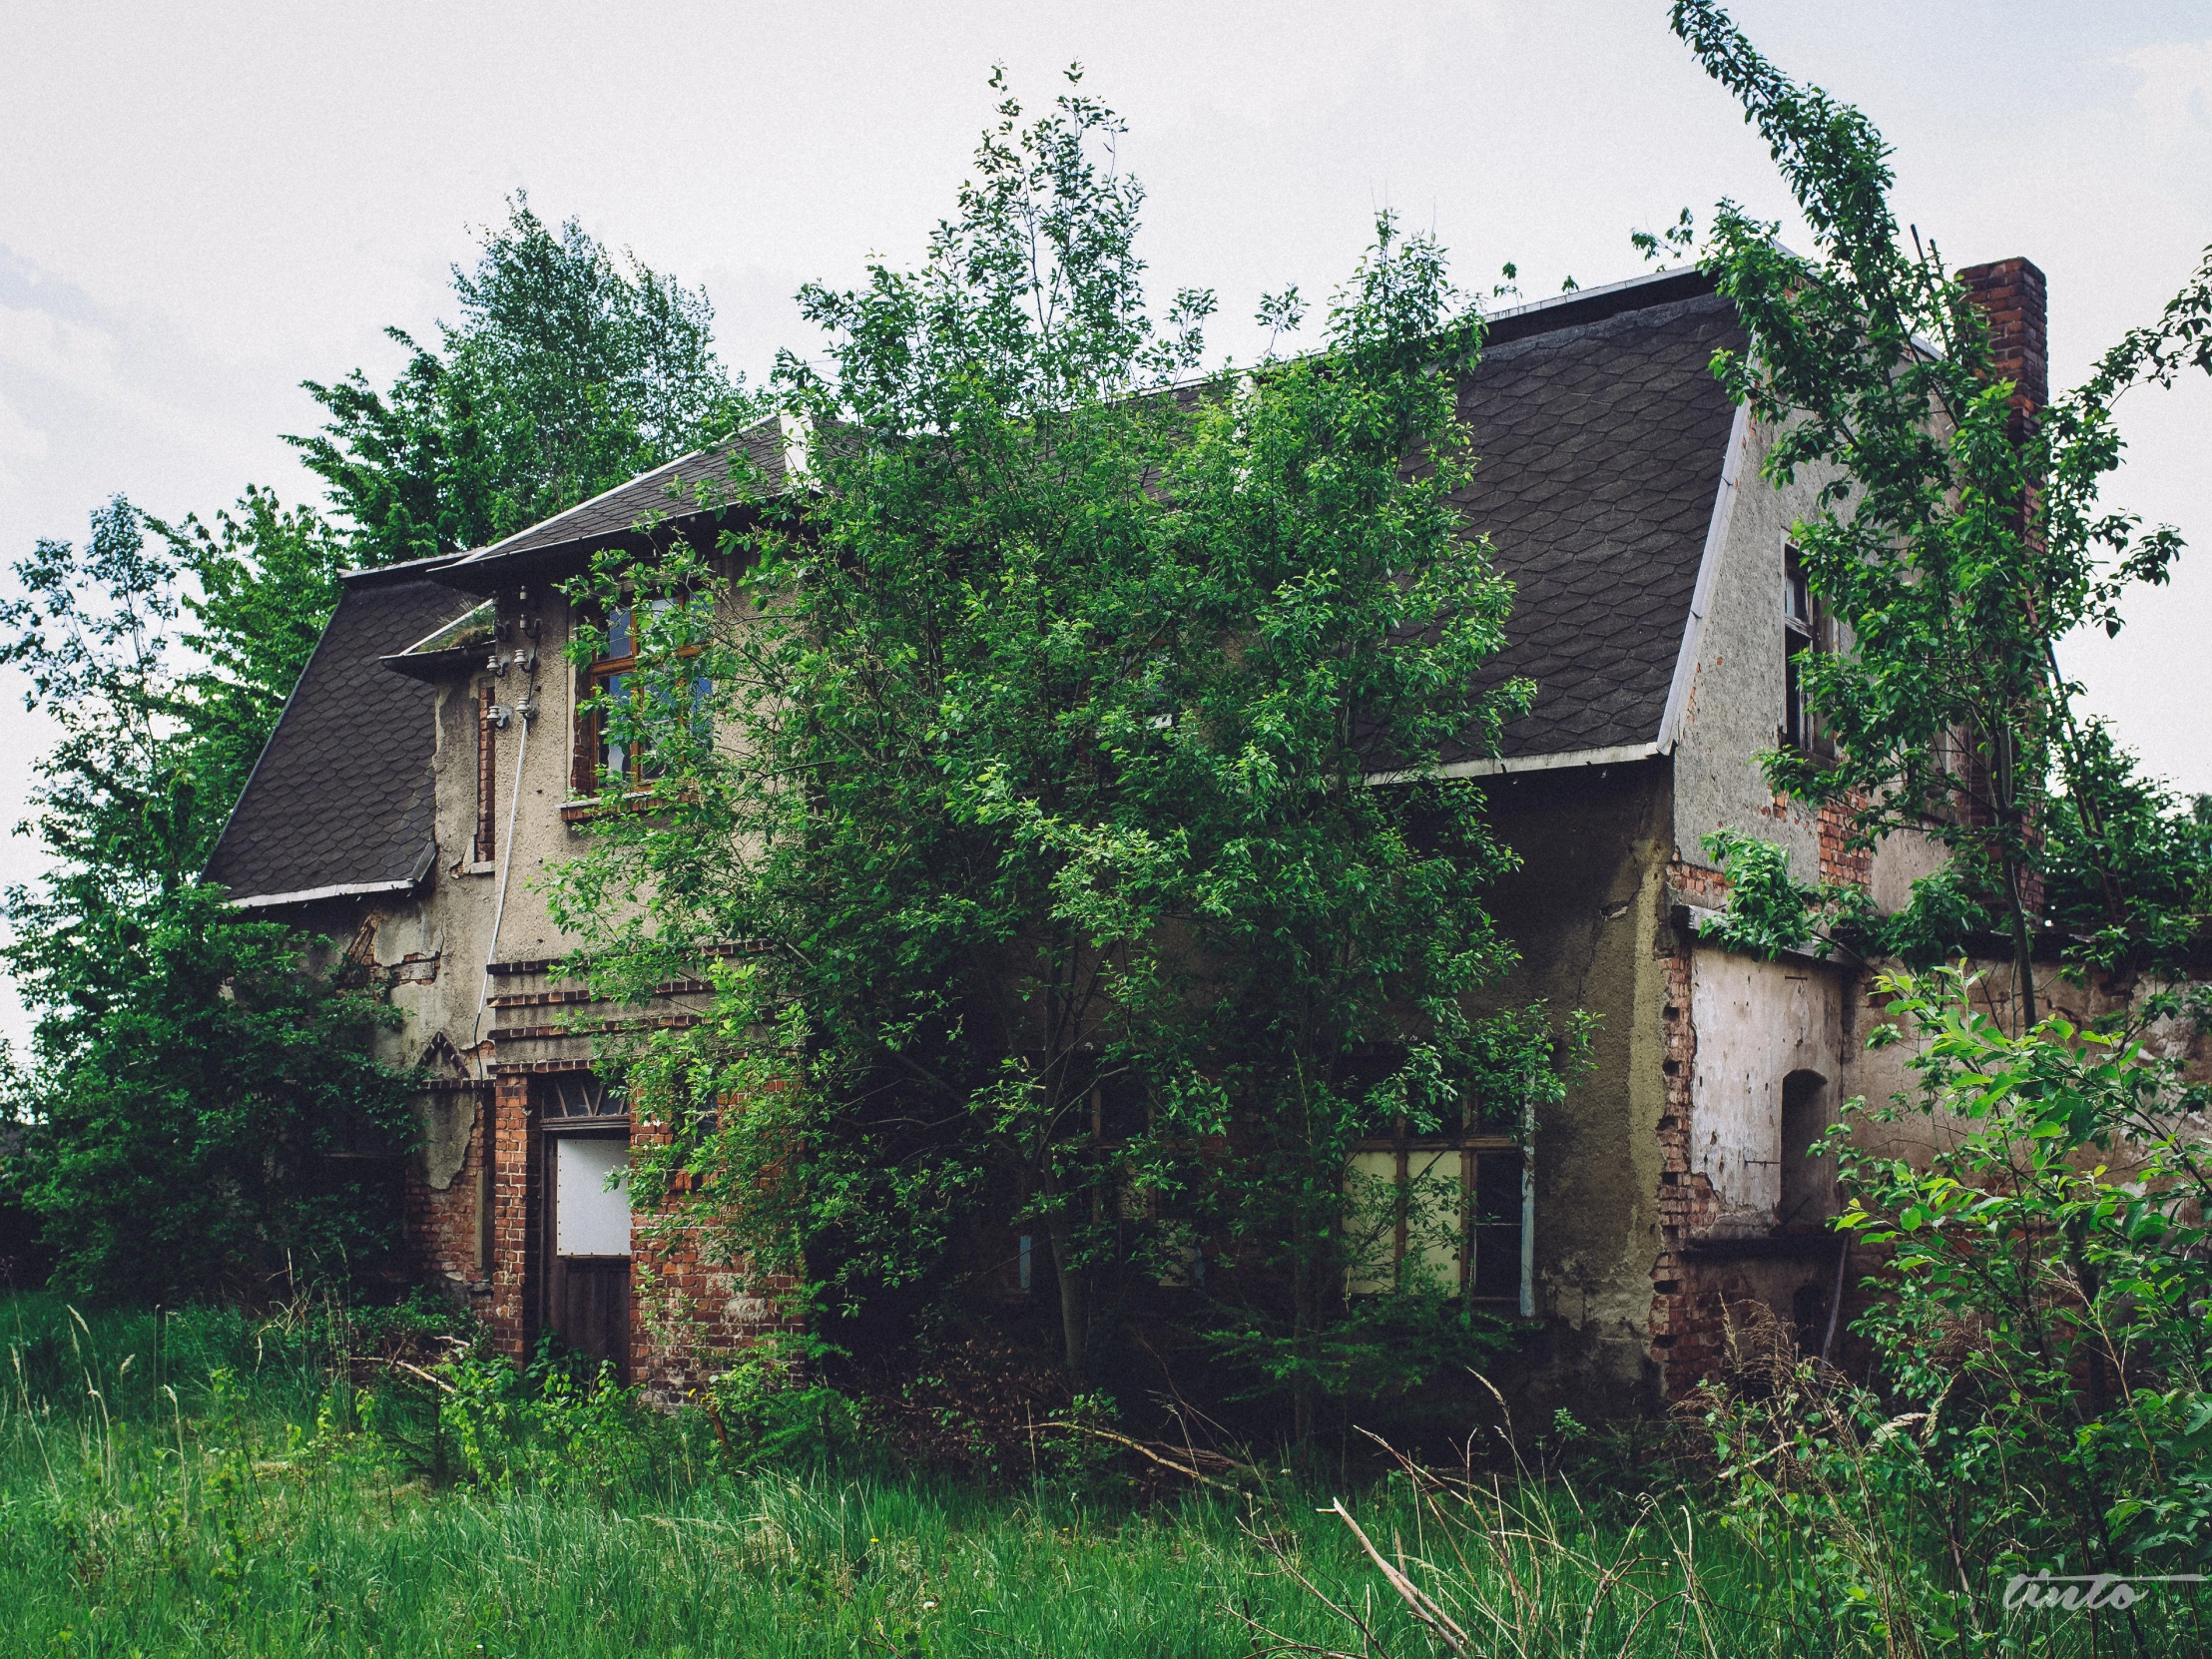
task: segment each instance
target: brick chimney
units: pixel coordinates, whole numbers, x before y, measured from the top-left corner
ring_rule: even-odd
[[[2046,279],[2042,271],[2022,256],[1956,271],[1969,300],[1981,310],[1989,331],[1992,379],[2013,381],[2009,435],[2018,444],[2033,428],[2035,416],[2048,403]],[[2022,901],[2031,918],[2040,916],[2045,896],[2040,872],[2024,871]],[[2028,531],[2029,501],[2023,500],[2019,509],[2021,530]]]
[[[1981,310],[1988,325],[1995,378],[2012,380],[2018,388],[2013,399],[2015,437],[2022,436],[2029,419],[2048,402],[2046,279],[2043,273],[2025,258],[2016,257],[1988,264],[1962,268],[1955,274],[1966,289],[1968,298]]]

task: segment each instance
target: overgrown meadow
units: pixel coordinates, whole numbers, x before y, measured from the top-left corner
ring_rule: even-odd
[[[1817,1536],[1781,1515],[1750,1516],[1694,1461],[1583,1439],[1578,1455],[1483,1462],[1433,1477],[1377,1464],[1327,1480],[1252,1461],[1238,1489],[1159,1490],[1047,1429],[1029,1465],[988,1480],[953,1477],[867,1455],[824,1420],[822,1399],[655,1413],[601,1380],[547,1363],[519,1377],[453,1337],[428,1311],[119,1312],[92,1316],[36,1294],[0,1308],[6,1388],[0,1407],[0,1585],[9,1606],[4,1651],[41,1654],[781,1655],[1679,1655],[1923,1653],[1951,1647],[1820,1589]],[[2185,1599],[2109,1614],[2019,1612],[1974,1651],[2064,1654],[2198,1651],[2199,1632]]]

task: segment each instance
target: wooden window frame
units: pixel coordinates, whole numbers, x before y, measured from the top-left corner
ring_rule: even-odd
[[[1456,1155],[1458,1159],[1459,1210],[1456,1269],[1459,1299],[1470,1308],[1529,1319],[1534,1317],[1534,1151],[1528,1137],[1501,1133],[1470,1133],[1452,1136],[1414,1136],[1401,1121],[1397,1135],[1366,1140],[1355,1145],[1354,1157],[1393,1157],[1398,1204],[1390,1261],[1393,1280],[1399,1275],[1412,1248],[1406,1198],[1412,1183],[1412,1159]],[[1480,1221],[1473,1213],[1482,1160],[1499,1158],[1519,1164],[1520,1184],[1516,1286],[1513,1295],[1478,1296],[1473,1292],[1481,1241],[1476,1229],[1501,1229],[1504,1224]]]
[[[1779,746],[1822,759],[1833,759],[1837,751],[1832,737],[1823,730],[1802,679],[1800,659],[1828,653],[1833,649],[1833,625],[1804,572],[1801,551],[1787,535],[1782,542],[1782,613],[1784,644],[1784,709],[1778,732]]]
[[[640,660],[635,649],[634,602],[619,608],[613,615],[629,619],[623,626],[630,637],[630,653],[596,659],[579,672],[576,725],[572,762],[571,790],[577,799],[597,798],[611,769],[607,764],[607,745],[597,710],[592,707],[606,682],[627,674],[635,680]],[[645,753],[627,754],[622,774],[626,794],[650,794],[655,786],[655,775],[648,770]],[[699,657],[702,648],[693,645],[678,651],[679,660]],[[610,642],[615,636],[615,617],[608,618]],[[634,695],[643,698],[643,686],[633,685]]]

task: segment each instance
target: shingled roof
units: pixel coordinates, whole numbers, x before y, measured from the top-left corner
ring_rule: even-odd
[[[1506,728],[1500,750],[1510,759],[1649,745],[1658,738],[1724,465],[1734,410],[1709,368],[1714,349],[1745,344],[1733,307],[1692,275],[1623,285],[1579,307],[1570,302],[1543,307],[1561,324],[1533,332],[1538,314],[1507,319],[1460,388],[1460,414],[1470,425],[1479,466],[1460,500],[1471,528],[1491,536],[1499,569],[1516,585],[1507,646],[1485,679],[1528,676],[1539,690],[1532,714]],[[1621,306],[1654,293],[1685,296]]]
[[[452,561],[440,580],[483,594],[532,573],[538,565],[567,575],[587,553],[611,546],[643,547],[647,539],[641,527],[657,522],[672,524],[719,512],[740,494],[732,469],[743,461],[758,471],[762,487],[779,490],[787,478],[787,440],[781,422],[772,417],[723,442],[676,459],[504,539]]]
[[[1490,535],[1499,567],[1517,588],[1507,644],[1488,677],[1528,676],[1539,688],[1533,713],[1506,729],[1501,753],[1510,761],[1648,749],[1657,743],[1726,458],[1733,408],[1709,369],[1714,349],[1745,343],[1732,307],[1696,273],[1676,273],[1553,300],[1493,317],[1488,346],[1459,389],[1479,466],[1459,498],[1470,528]],[[380,664],[468,611],[476,596],[543,573],[564,573],[597,547],[642,544],[647,521],[681,527],[730,504],[732,460],[742,452],[774,487],[786,478],[785,432],[770,420],[468,555],[348,575],[342,599],[211,859],[206,878],[229,887],[239,902],[266,904],[403,887],[420,878],[434,853],[430,781],[435,691]]]
[[[449,558],[346,574],[341,597],[217,844],[203,878],[228,888],[235,903],[256,906],[402,888],[421,878],[433,852],[434,688],[389,672],[380,662],[471,608],[472,600],[429,579]]]
[[[1471,528],[1491,535],[1499,567],[1517,588],[1506,648],[1485,678],[1529,677],[1539,688],[1535,709],[1503,733],[1502,754],[1524,759],[1653,745],[1658,738],[1726,455],[1734,409],[1709,368],[1714,349],[1746,344],[1732,307],[1700,273],[1689,271],[1648,276],[1494,315],[1482,359],[1462,380],[1459,404],[1480,463],[1460,499]],[[539,572],[572,570],[580,556],[599,547],[642,542],[637,527],[651,519],[676,522],[729,503],[732,454],[741,450],[775,487],[786,478],[785,436],[771,419],[714,448],[687,456],[451,564],[439,579],[481,593]]]

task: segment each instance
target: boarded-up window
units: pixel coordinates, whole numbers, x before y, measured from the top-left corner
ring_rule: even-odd
[[[627,1185],[627,1140],[566,1135],[552,1139],[556,1156],[556,1253],[563,1257],[607,1257],[628,1255],[631,1241],[631,1209]]]

